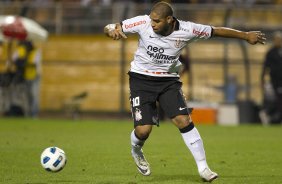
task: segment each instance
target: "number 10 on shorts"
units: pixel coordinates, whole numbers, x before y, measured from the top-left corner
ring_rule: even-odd
[[[132,98],[132,107],[135,107],[140,105],[140,100],[139,96],[136,96],[138,97]]]

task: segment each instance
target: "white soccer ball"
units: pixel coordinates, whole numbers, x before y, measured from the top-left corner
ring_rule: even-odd
[[[41,164],[45,170],[52,172],[57,172],[63,169],[66,163],[67,159],[64,151],[61,149],[57,147],[48,147],[42,152],[41,157]]]

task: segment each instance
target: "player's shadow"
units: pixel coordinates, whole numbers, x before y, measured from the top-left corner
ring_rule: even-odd
[[[178,182],[184,182],[188,184],[192,184],[203,183],[201,179],[197,174],[197,176],[195,175],[182,174],[174,175],[165,175],[160,174],[152,176],[150,178],[151,183],[152,182],[157,182],[161,183],[171,181],[171,182],[174,181],[177,183]]]
[[[53,180],[49,180],[49,182],[45,183],[39,183],[42,184],[60,184],[71,183],[69,184],[74,183],[80,183],[78,184],[83,183],[90,183],[93,181],[89,180],[69,180],[59,179],[55,179]],[[38,183],[28,183],[31,184],[40,184]]]

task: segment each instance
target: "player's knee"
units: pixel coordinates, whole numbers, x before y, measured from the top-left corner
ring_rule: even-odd
[[[177,115],[179,116],[174,116],[176,117],[172,118],[172,122],[180,129],[181,129],[188,126],[188,125],[192,123],[192,119],[191,119],[190,115]]]
[[[135,131],[135,133],[138,139],[143,140],[145,140],[149,137],[150,133],[145,131]]]
[[[135,135],[136,135],[138,139],[142,140],[146,140],[149,136],[152,129],[152,127],[147,125],[143,125],[145,126],[139,126],[135,127]]]

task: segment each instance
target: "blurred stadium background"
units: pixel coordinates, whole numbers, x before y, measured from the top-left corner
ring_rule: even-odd
[[[6,1],[2,0],[0,4],[0,15],[23,15],[36,21],[49,31],[49,38],[42,46],[43,54],[41,92],[40,115],[61,115],[66,118],[75,114],[66,114],[71,103],[75,103],[75,97],[85,97],[77,107],[81,113],[82,117],[104,114],[129,115],[130,111],[129,104],[129,93],[127,79],[127,72],[137,44],[137,37],[131,35],[128,40],[118,41],[113,41],[103,35],[103,28],[107,23],[117,22],[136,15],[149,13],[152,1],[95,0],[91,1],[83,0],[62,0]],[[230,39],[226,40],[214,38],[208,41],[190,44],[185,50],[184,54],[189,56],[190,62],[190,71],[182,76],[183,88],[188,100],[195,109],[194,116],[195,121],[212,124],[217,122],[235,124],[241,122],[260,122],[258,112],[261,107],[263,98],[260,83],[260,78],[264,57],[271,44],[269,40],[266,45],[251,46],[244,42]],[[214,1],[183,1],[171,1],[175,10],[175,16],[180,19],[216,26],[226,26],[243,30],[260,30],[266,33],[268,39],[271,40],[271,35],[274,31],[282,30],[282,5],[280,0],[235,1],[230,0]],[[238,101],[231,104],[224,101],[224,93],[217,87],[227,85],[229,76],[235,76],[238,81],[238,86],[242,87],[238,94]],[[6,45],[4,41],[0,48],[0,71],[4,72],[7,59]],[[7,106],[3,89],[1,89],[0,111],[1,115],[7,110]]]

